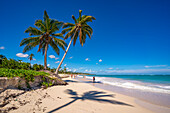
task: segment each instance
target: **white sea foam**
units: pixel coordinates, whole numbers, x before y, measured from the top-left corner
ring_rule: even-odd
[[[100,82],[111,85],[121,87],[130,89],[134,89],[144,91],[155,92],[159,93],[163,93],[170,94],[170,86],[168,86],[160,84],[158,84],[160,85],[156,84],[143,83],[139,82],[130,80],[125,80],[116,78],[102,77],[96,77],[96,81],[99,82]],[[91,79],[94,77],[86,76],[87,79]]]

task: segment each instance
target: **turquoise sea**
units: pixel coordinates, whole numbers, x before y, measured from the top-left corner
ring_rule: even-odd
[[[87,78],[92,79],[93,76],[95,76],[96,77],[96,81],[103,83],[106,83],[110,85],[115,86],[131,89],[141,90],[141,91],[163,93],[170,94],[170,75],[92,75],[88,75]]]

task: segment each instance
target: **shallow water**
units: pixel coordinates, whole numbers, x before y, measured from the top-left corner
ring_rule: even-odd
[[[137,80],[122,79],[118,78],[104,77],[97,77],[96,75],[96,82],[100,83],[102,84],[92,84],[95,85],[97,87],[111,91],[119,93],[130,96],[137,98],[141,100],[146,101],[153,104],[159,105],[170,108],[170,94],[169,83],[163,84],[158,83],[160,84],[153,82],[144,82]],[[92,76],[87,76],[85,77],[91,81],[92,81]],[[82,76],[78,76],[81,78],[82,78]]]
[[[170,76],[168,75],[154,75],[156,76],[152,75],[95,75],[96,77],[96,81],[103,82],[101,83],[106,83],[113,86],[116,86],[125,88],[138,90],[150,92],[163,93],[170,94]],[[92,79],[92,76],[88,76],[85,78]]]

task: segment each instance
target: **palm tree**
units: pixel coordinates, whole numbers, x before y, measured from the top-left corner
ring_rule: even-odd
[[[30,36],[34,36],[33,35],[36,37],[31,37],[25,38],[21,41],[20,46],[26,45],[25,46],[23,52],[24,53],[32,49],[36,46],[39,45],[38,52],[42,51],[44,55],[44,68],[46,71],[47,67],[47,51],[49,47],[49,44],[52,47],[55,52],[59,55],[59,51],[60,53],[58,46],[65,50],[65,46],[67,46],[64,40],[55,37],[59,37],[64,38],[62,33],[56,33],[63,24],[63,22],[60,22],[56,20],[52,19],[50,19],[46,11],[44,11],[44,19],[42,20],[36,20],[35,24],[34,25],[39,28],[31,27],[29,27],[25,32],[25,33],[29,33]]]
[[[30,60],[30,70],[31,68],[31,60],[33,60],[34,54],[30,54],[28,59]]]
[[[83,43],[84,45],[86,39],[86,35],[90,37],[90,39],[93,32],[93,29],[86,23],[89,22],[93,22],[91,21],[96,19],[92,16],[83,15],[83,16],[81,15],[82,11],[83,10],[79,10],[79,18],[77,19],[75,19],[74,15],[72,15],[72,19],[73,19],[75,23],[74,24],[72,23],[65,23],[62,28],[66,28],[61,32],[64,34],[67,32],[66,36],[65,34],[65,39],[69,38],[70,36],[71,38],[71,39],[66,50],[64,55],[55,73],[58,74],[59,68],[61,65],[68,51],[68,49],[69,49],[72,42],[73,40],[73,44],[74,46],[78,37],[79,37],[80,44],[83,46]]]

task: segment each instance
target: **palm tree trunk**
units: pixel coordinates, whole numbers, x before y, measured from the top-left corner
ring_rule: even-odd
[[[60,62],[60,63],[57,69],[56,70],[55,74],[58,75],[58,72],[60,67],[63,62],[68,51],[73,40],[75,36],[78,29],[76,29],[76,30],[73,37],[71,39],[67,48],[61,61]]]
[[[72,42],[73,38],[72,38],[69,43],[68,47],[67,48],[61,61],[60,62],[60,63],[57,69],[56,70],[55,74],[59,75],[58,74],[58,72],[60,67],[63,62],[68,51]]]
[[[31,59],[30,61],[30,71],[31,69]]]
[[[44,61],[44,70],[48,69],[47,68],[47,51],[48,45],[46,43],[45,48]]]

